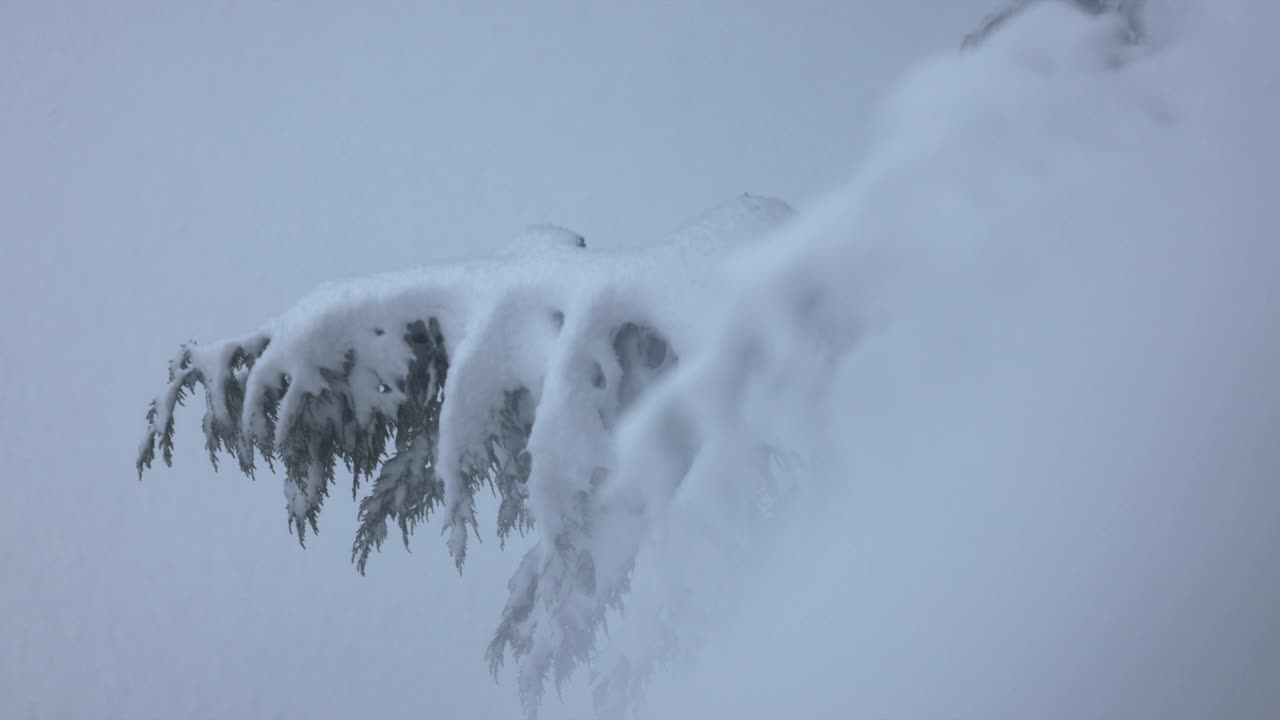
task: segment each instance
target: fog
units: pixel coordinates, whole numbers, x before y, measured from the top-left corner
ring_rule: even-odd
[[[1098,69],[1099,30],[1052,8],[1013,23],[981,57],[928,63],[912,71],[883,106],[880,140],[850,184],[828,200],[826,218],[792,233],[802,264],[812,254],[872,289],[853,293],[836,278],[825,285],[847,309],[871,320],[842,368],[825,412],[808,407],[773,422],[811,428],[829,446],[806,507],[764,557],[753,559],[750,598],[705,654],[656,687],[650,717],[675,717],[695,706],[705,717],[922,718],[1264,718],[1280,710],[1280,572],[1274,558],[1280,543],[1280,395],[1273,377],[1280,355],[1275,229],[1280,218],[1266,188],[1280,155],[1274,87],[1273,7],[1246,4],[1172,7],[1153,18],[1151,42],[1162,50],[1119,72]]]
[[[905,91],[890,92],[919,60],[953,51],[991,2],[697,3],[655,6],[532,3],[487,10],[465,4],[18,2],[0,7],[0,334],[0,450],[8,476],[0,518],[0,717],[518,718],[511,676],[492,682],[482,658],[518,554],[477,545],[461,578],[432,527],[419,531],[412,555],[390,543],[361,578],[347,561],[355,511],[340,480],[319,534],[302,550],[288,531],[278,481],[208,468],[193,407],[182,415],[175,466],[138,482],[132,466],[146,408],[178,343],[252,329],[321,281],[497,249],[529,222],[563,223],[601,247],[645,245],[709,206],[745,191],[781,196],[802,210],[854,199],[882,209],[852,227],[907,239],[875,308],[885,321],[842,365],[830,407],[808,420],[827,449],[807,511],[759,562],[752,589],[697,659],[655,678],[645,717],[1064,717],[1270,717],[1280,706],[1277,453],[1275,210],[1267,194],[1277,155],[1262,31],[1276,14],[1262,2],[1230,15],[1188,52],[1106,88],[1153,94],[1141,123],[1106,94],[1104,131],[1042,112],[1026,142],[1071,138],[1064,154],[1004,153],[993,138],[943,123],[895,129],[898,121],[971,112],[966,93],[1015,106],[1037,91],[992,92],[981,70],[917,70]],[[955,147],[867,190],[864,165],[915,163],[874,151],[876,142],[924,148],[941,135]],[[963,140],[990,142],[1003,175],[956,200],[937,188],[963,187],[993,159]],[[571,687],[542,717],[589,717],[584,695]],[[919,238],[962,222],[977,228],[937,253]],[[1040,191],[1043,175],[1081,200],[1065,204]],[[1146,145],[1138,141],[1163,121],[1175,129]],[[1161,39],[1190,34],[1186,16]]]

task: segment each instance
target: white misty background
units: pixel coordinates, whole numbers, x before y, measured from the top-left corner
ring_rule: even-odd
[[[482,660],[517,554],[474,544],[461,579],[431,526],[420,529],[411,556],[391,542],[361,578],[347,562],[355,510],[339,488],[306,552],[288,535],[278,481],[208,468],[193,407],[181,414],[176,467],[135,482],[132,461],[146,406],[177,343],[240,334],[321,281],[494,250],[529,222],[563,222],[600,247],[641,246],[740,191],[780,196],[814,218],[775,249],[740,262],[742,284],[851,239],[873,293],[845,295],[875,326],[804,421],[806,436],[824,448],[802,516],[761,559],[701,656],[654,679],[647,717],[1271,717],[1280,680],[1277,454],[1276,210],[1268,195],[1277,158],[1272,4],[1164,2],[1150,42],[1161,56],[1110,75],[1094,66],[1097,33],[1070,14],[1042,12],[971,58],[941,60],[901,76],[924,57],[953,54],[991,1],[814,4],[696,3],[679,8],[575,4],[483,10],[463,5],[7,3],[0,12],[0,333],[0,451],[7,477],[0,519],[0,717],[518,717],[510,674],[495,687]],[[543,717],[588,717],[587,697],[571,686]]]

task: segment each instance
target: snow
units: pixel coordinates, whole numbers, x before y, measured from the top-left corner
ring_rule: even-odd
[[[507,391],[532,390],[541,417],[531,443],[539,460],[530,483],[535,505],[541,503],[542,487],[567,475],[591,476],[591,467],[610,465],[595,449],[608,448],[607,436],[592,436],[598,413],[616,414],[616,408],[586,406],[575,394],[592,367],[609,368],[605,381],[609,387],[620,381],[607,335],[626,321],[650,323],[672,339],[677,354],[692,346],[698,333],[681,327],[690,315],[655,298],[689,299],[689,290],[707,285],[712,263],[736,244],[753,243],[785,221],[793,211],[781,201],[744,195],[705,214],[651,249],[592,253],[579,245],[579,235],[549,226],[524,233],[521,253],[326,284],[256,334],[227,341],[185,346],[170,383],[154,403],[157,413],[148,435],[169,429],[179,386],[196,380],[206,387],[210,427],[230,426],[227,451],[242,458],[253,449],[238,438],[256,438],[264,454],[288,444],[302,413],[327,412],[304,403],[334,389],[325,372],[344,372],[343,394],[357,426],[368,426],[377,415],[393,419],[404,395],[412,352],[401,336],[410,324],[430,318],[440,322],[449,364],[437,451],[452,534],[448,545],[461,566],[468,528],[475,528],[473,490],[462,478],[466,467],[482,464],[494,407]],[[292,479],[284,483],[295,520],[318,508],[322,479],[310,472],[306,497],[297,494]],[[231,418],[226,397],[237,354],[246,354],[253,360],[240,379],[244,401],[240,418]],[[269,396],[279,401],[279,421],[268,443],[264,414]],[[587,464],[576,473],[562,468],[541,471],[559,455]],[[562,497],[545,504],[543,516],[555,516]],[[211,450],[223,442],[208,428]],[[336,415],[328,421],[341,428],[345,421]]]
[[[325,285],[248,338],[184,346],[169,383],[156,399],[138,462],[139,475],[151,465],[157,443],[169,464],[177,390],[203,386],[208,397],[204,426],[211,458],[222,448],[249,474],[255,470],[254,452],[283,464],[286,508],[300,541],[313,531],[339,461],[370,482],[352,555],[362,572],[371,546],[380,547],[392,518],[405,533],[440,503],[446,547],[461,571],[473,536],[479,535],[475,493],[487,484],[499,493],[498,524],[501,539],[527,515],[539,539],[515,577],[538,576],[533,607],[525,607],[518,581],[501,624],[512,637],[495,637],[489,664],[498,666],[508,645],[519,655],[521,699],[528,710],[538,707],[549,668],[558,687],[589,656],[599,621],[621,591],[614,583],[597,594],[592,546],[598,522],[594,494],[615,470],[612,428],[682,354],[696,354],[704,334],[686,304],[715,287],[717,263],[735,249],[757,243],[784,227],[794,212],[782,201],[744,194],[704,214],[649,249],[589,252],[574,234],[559,229],[525,232],[520,252]],[[501,475],[494,452],[514,458],[527,451],[531,460],[526,477]],[[511,398],[529,402],[527,439],[507,427]],[[614,578],[630,564],[632,554],[612,555],[600,569]],[[427,390],[418,397],[413,389],[423,371],[430,373]],[[394,421],[395,449],[387,449]],[[397,461],[401,452],[416,465]]]
[[[23,145],[0,144],[24,177],[5,177],[5,236],[33,239],[2,273],[14,296],[4,335],[69,353],[0,348],[0,363],[24,380],[6,388],[4,450],[16,479],[4,531],[13,593],[2,594],[4,702],[18,718],[109,711],[132,717],[379,714],[493,717],[516,713],[508,677],[494,689],[474,654],[489,636],[514,555],[490,556],[454,584],[446,553],[385,554],[367,579],[339,563],[349,538],[338,511],[308,553],[283,555],[276,488],[213,481],[178,444],[180,478],[104,484],[132,430],[115,415],[155,388],[84,372],[114,362],[146,369],[171,348],[167,334],[245,327],[319,277],[405,264],[462,247],[468,235],[506,238],[527,211],[575,223],[592,242],[577,249],[572,231],[539,229],[504,255],[326,286],[262,330],[229,342],[188,345],[195,366],[211,370],[271,337],[252,370],[205,375],[216,388],[247,381],[246,405],[288,376],[294,399],[327,383],[316,371],[356,348],[362,364],[349,389],[363,418],[393,408],[408,359],[398,329],[432,307],[470,388],[532,387],[543,406],[536,485],[540,518],[562,511],[557,490],[592,481],[592,460],[618,467],[599,501],[611,522],[592,549],[598,588],[619,587],[634,557],[626,613],[612,616],[595,675],[630,682],[681,639],[675,668],[650,681],[646,717],[931,717],[1263,717],[1276,705],[1277,512],[1275,246],[1276,8],[1267,2],[1166,2],[1153,6],[1145,48],[1117,44],[1113,27],[1044,3],[1013,19],[978,50],[918,67],[891,93],[852,180],[815,207],[803,191],[784,232],[720,265],[737,224],[650,251],[608,251],[614,238],[647,239],[658,224],[746,183],[747,167],[801,190],[851,166],[845,127],[811,104],[810,79],[846,104],[864,87],[839,69],[923,33],[919,23],[834,44],[843,62],[813,76],[786,70],[836,24],[847,34],[878,23],[800,22],[794,9],[760,26],[796,30],[788,52],[771,51],[746,80],[725,80],[743,50],[725,37],[763,11],[713,9],[695,48],[672,52],[658,83],[680,96],[680,126],[701,140],[681,143],[669,126],[624,114],[642,141],[602,143],[614,103],[648,85],[603,78],[571,89],[604,109],[589,116],[536,96],[516,113],[485,112],[490,131],[468,135],[512,174],[462,177],[476,162],[462,154],[428,183],[401,164],[352,150],[387,134],[390,113],[370,112],[356,138],[299,125],[299,118],[351,117],[347,86],[404,102],[406,87],[349,81],[348,61],[386,51],[321,32],[301,62],[334,57],[325,112],[231,118],[223,150],[250,145],[259,127],[317,164],[243,174],[203,143],[172,142],[173,117],[211,118],[231,84],[138,104],[138,88],[164,87],[166,63],[88,62],[78,98],[112,100],[74,142],[58,143],[86,107],[45,118],[34,84],[17,83]],[[597,368],[613,390],[626,372],[598,335],[626,317],[662,328],[679,358],[663,386],[636,404],[608,447],[576,433],[589,413],[612,408],[577,382]],[[801,449],[806,458],[789,515],[764,530],[746,526],[751,498],[768,491],[757,442]],[[550,618],[594,613],[574,595],[523,630],[547,661],[564,640]],[[546,122],[571,150],[532,160],[515,127]],[[536,587],[552,553],[539,544],[515,572],[508,610]],[[682,67],[704,68],[699,52],[717,56],[713,123]],[[265,426],[213,393],[209,422],[239,424],[262,443]],[[443,190],[427,198],[410,190],[359,194],[370,178],[405,177]],[[455,457],[475,450],[476,409],[468,403],[448,442]],[[181,383],[164,388],[155,424],[193,424],[189,412],[168,410]],[[484,208],[466,231],[435,222],[464,206]],[[416,124],[437,150],[458,145],[444,125]],[[237,189],[204,203],[199,171]],[[306,199],[307,178],[334,179],[328,203]],[[79,25],[81,48],[129,46]],[[3,80],[46,76],[39,65],[11,62]],[[305,92],[303,83],[265,83],[262,99]],[[540,33],[519,32],[484,52],[509,53]],[[58,427],[71,418],[85,426],[72,453]],[[679,44],[681,23],[655,23],[651,36]],[[387,243],[350,252],[350,227]],[[7,51],[53,62],[26,36]],[[698,171],[701,143],[715,146],[716,171]],[[287,484],[295,517],[316,499]],[[560,68],[582,68],[584,31]],[[597,188],[625,173],[641,192]],[[533,166],[552,168],[563,188],[536,181]],[[99,74],[142,68],[134,85]],[[49,298],[38,314],[14,310],[34,296]],[[159,112],[153,134],[129,124]],[[314,139],[340,140],[329,162]],[[154,164],[172,154],[200,170]],[[452,96],[436,84],[431,115]],[[129,184],[115,181],[118,167],[139,168]],[[104,237],[103,250],[65,237]],[[609,675],[625,659],[637,673]],[[449,501],[467,501],[455,478]],[[373,155],[412,157],[400,146]]]
[[[684,542],[636,571],[632,588],[695,577],[695,605],[722,608],[703,656],[657,683],[647,717],[670,717],[693,705],[709,716],[765,718],[802,712],[809,717],[879,716],[1034,717],[1260,717],[1277,705],[1274,604],[1280,576],[1257,561],[1280,542],[1275,413],[1280,401],[1270,377],[1280,355],[1275,234],[1280,215],[1265,193],[1280,158],[1275,94],[1274,7],[1263,3],[1204,6],[1183,14],[1175,43],[1157,34],[1146,51],[1116,45],[1112,27],[1047,3],[1013,19],[978,52],[917,68],[888,101],[877,146],[849,185],[779,243],[740,263],[742,293],[723,347],[751,347],[754,359],[727,391],[689,395],[703,369],[684,364],[642,421],[658,425],[673,412],[692,419],[694,435],[722,432],[808,435],[824,459],[785,538],[760,542],[725,569],[723,553],[680,574],[669,569],[708,545]],[[675,596],[649,593],[647,612],[622,614],[623,657],[648,647],[644,628]],[[797,288],[817,288],[816,300],[782,334],[761,330],[760,307],[785,308]],[[845,359],[830,366],[792,348],[829,346],[832,319],[860,329]],[[731,462],[684,475],[678,493],[741,481]],[[652,428],[633,426],[620,466],[652,457]],[[813,405],[813,385],[837,402]],[[753,394],[760,401],[734,406],[724,400]]]

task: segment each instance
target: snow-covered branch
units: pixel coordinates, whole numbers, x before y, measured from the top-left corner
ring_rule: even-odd
[[[592,654],[605,612],[620,601],[635,552],[603,553],[595,546],[606,511],[600,491],[616,471],[614,430],[686,353],[706,342],[693,308],[708,290],[725,251],[770,233],[792,215],[781,201],[745,195],[709,213],[656,247],[626,252],[588,250],[582,237],[554,226],[532,228],[506,251],[489,258],[324,286],[256,334],[221,342],[184,345],[169,366],[169,382],[152,403],[137,463],[139,474],[152,465],[158,447],[165,464],[172,463],[175,407],[199,385],[205,392],[204,432],[211,461],[228,454],[251,476],[261,461],[282,467],[287,514],[301,541],[317,521],[340,462],[353,476],[353,496],[367,483],[351,557],[362,572],[395,521],[404,540],[434,511],[441,512],[449,551],[460,569],[476,527],[474,492],[487,485],[499,494],[498,536],[536,527],[538,541],[519,566],[488,657],[495,673],[508,651],[519,661],[521,695],[533,715],[548,677],[561,682]]]

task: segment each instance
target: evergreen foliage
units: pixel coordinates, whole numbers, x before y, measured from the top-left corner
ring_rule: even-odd
[[[681,346],[699,341],[687,328],[686,303],[704,290],[709,269],[727,248],[770,232],[792,214],[782,202],[744,195],[679,232],[667,244],[631,253],[589,253],[580,236],[556,227],[534,227],[509,251],[488,259],[323,287],[259,333],[211,344],[185,343],[169,366],[169,382],[151,404],[136,466],[140,476],[157,458],[172,464],[176,408],[199,387],[205,394],[204,431],[211,463],[229,455],[251,477],[263,461],[271,469],[281,466],[288,519],[300,542],[318,529],[318,516],[341,468],[350,473],[360,511],[351,557],[361,574],[395,522],[406,546],[416,527],[438,513],[454,562],[463,569],[469,536],[478,531],[474,494],[487,486],[499,496],[496,524],[499,540],[534,530],[537,541],[524,556],[509,585],[510,594],[486,656],[495,676],[509,654],[516,663],[520,697],[530,717],[535,716],[548,681],[559,687],[594,654],[607,612],[620,607],[637,546],[598,545],[611,512],[603,490],[616,470],[615,431],[655,385],[680,364]]]

